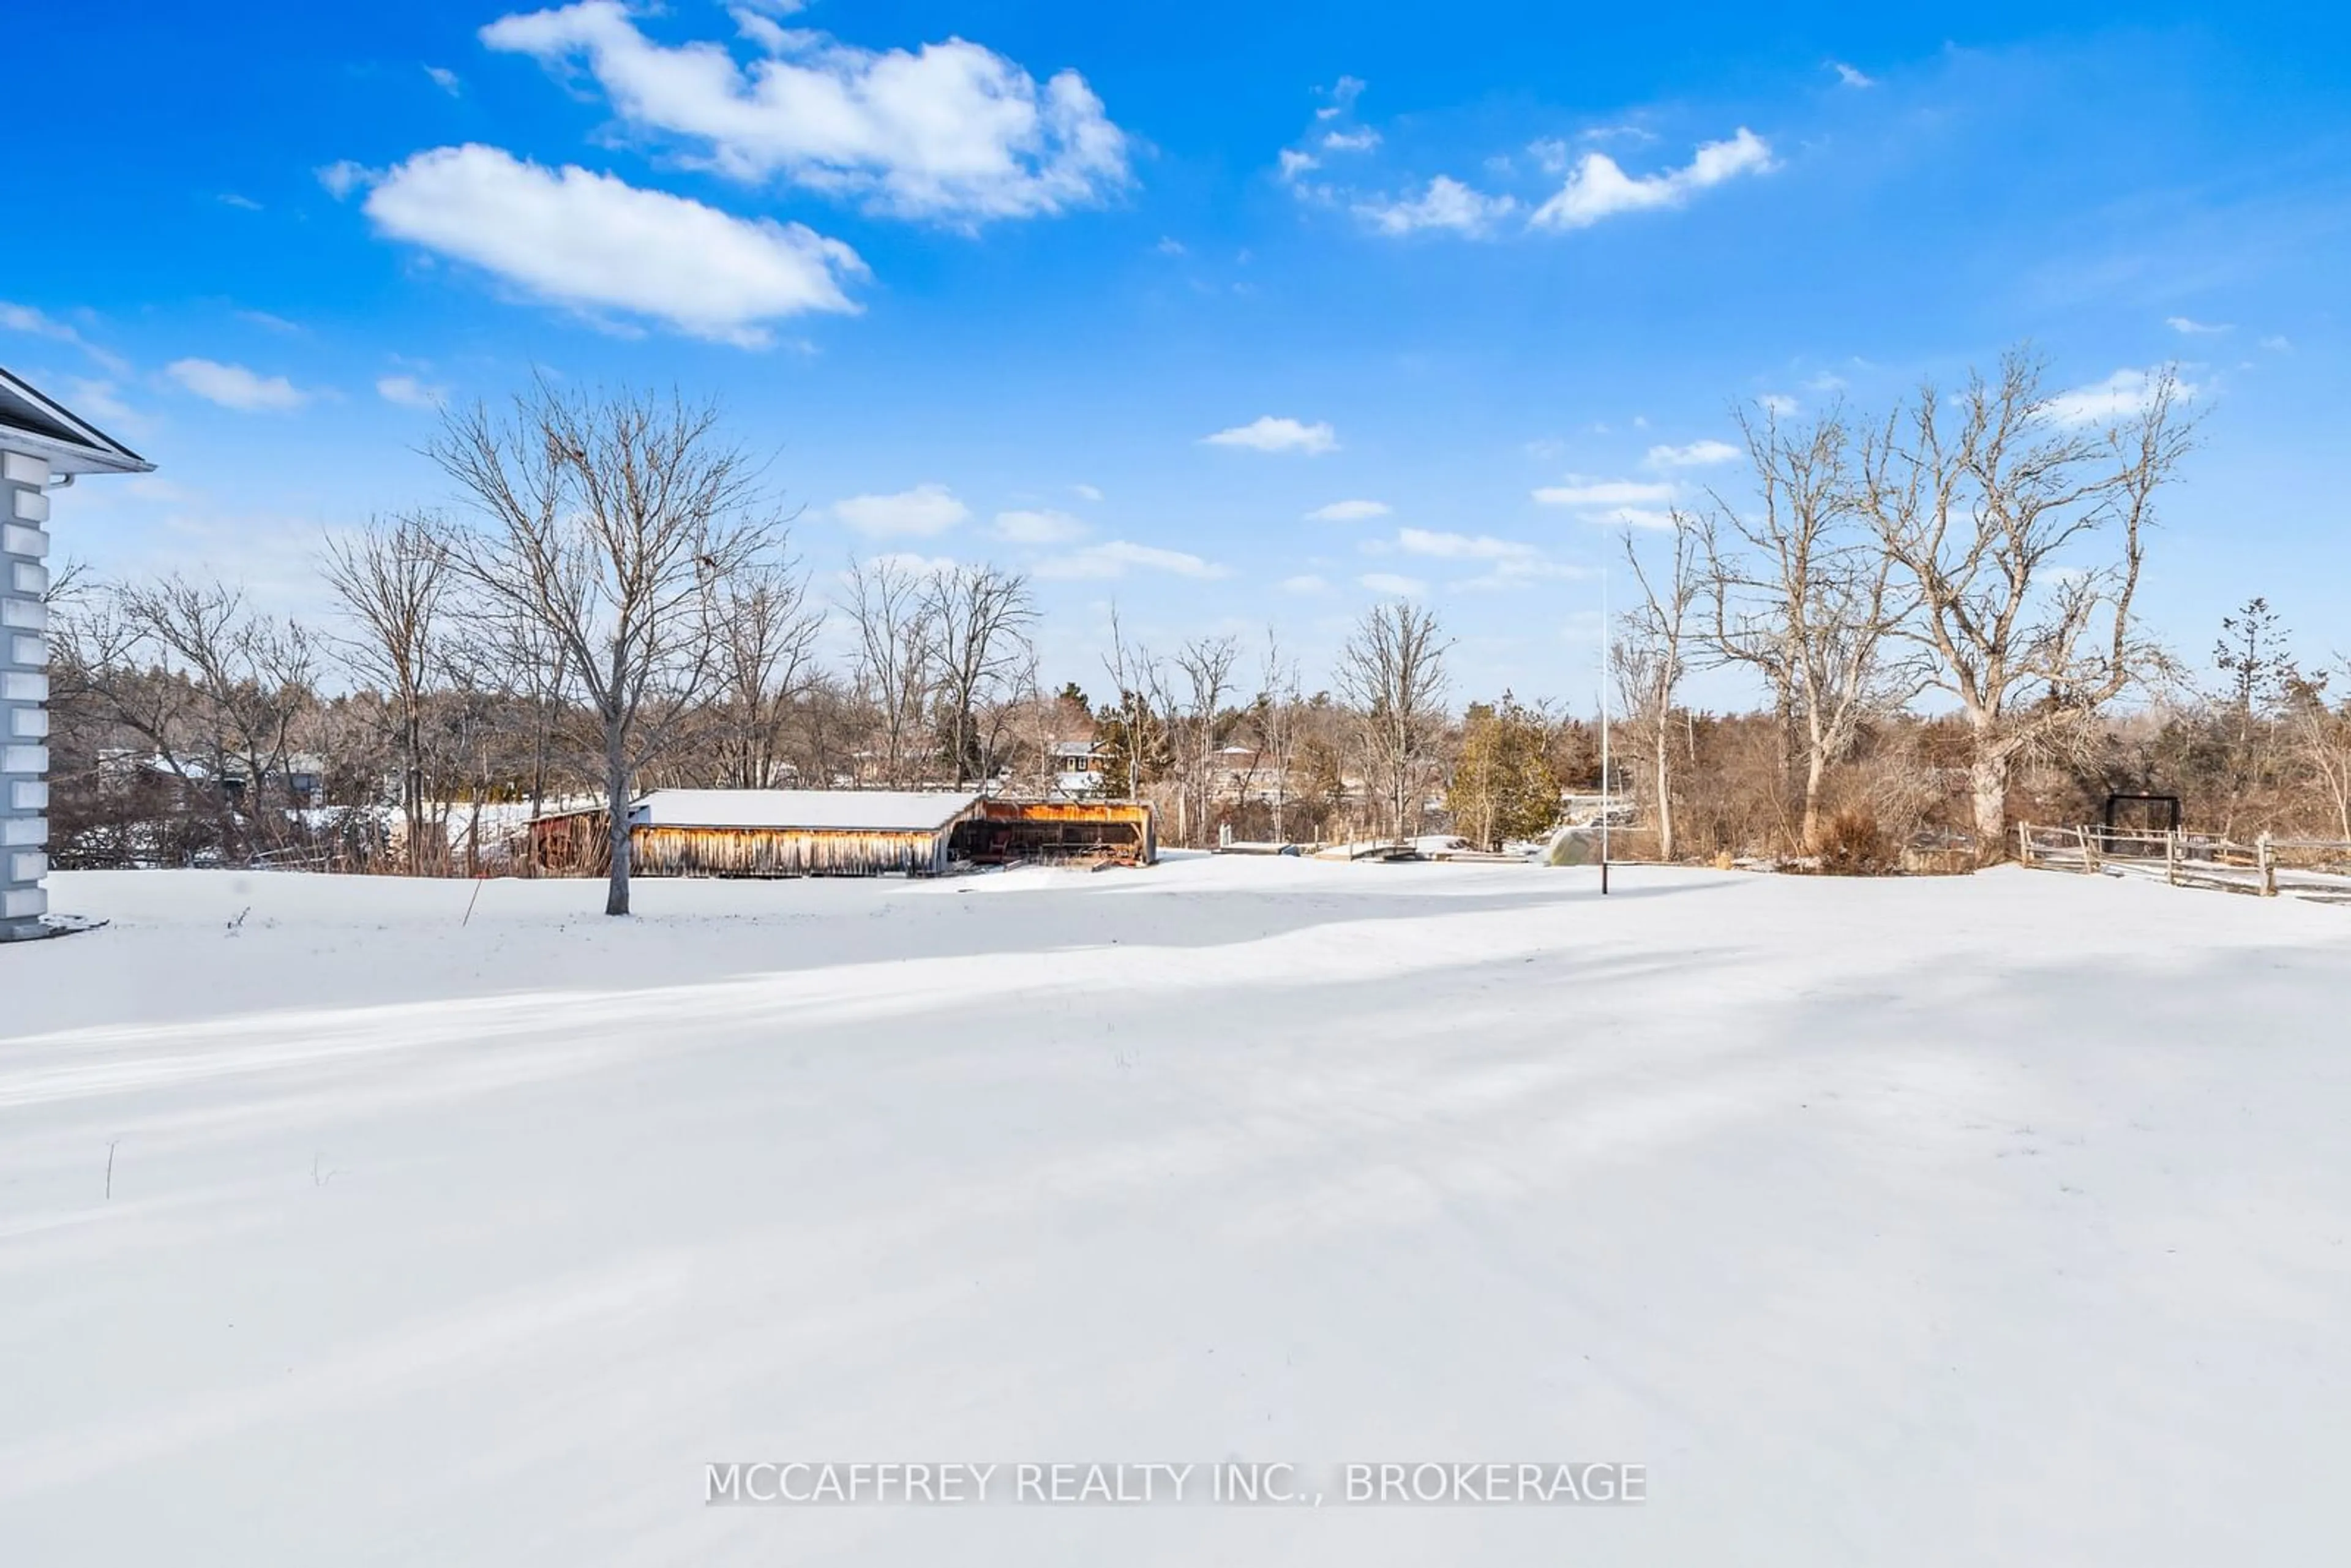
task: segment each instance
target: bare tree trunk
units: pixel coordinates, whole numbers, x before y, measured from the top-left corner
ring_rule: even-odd
[[[1973,824],[1979,846],[1998,844],[2004,852],[2007,818],[2006,806],[2011,764],[2007,753],[1980,751],[1969,767]],[[1979,856],[1987,860],[1996,856]]]
[[[1801,824],[1801,841],[1807,853],[1818,853],[1823,841],[1821,816],[1821,802],[1829,758],[1825,750],[1816,746],[1807,750]]]
[[[1670,750],[1671,727],[1667,716],[1662,716],[1653,729],[1655,774],[1656,780],[1656,814],[1659,860],[1668,862],[1674,862],[1676,848],[1672,800]]]
[[[606,778],[610,861],[606,915],[611,917],[629,915],[631,908],[632,838],[629,813],[632,801],[631,779],[622,727],[611,725],[607,729]]]

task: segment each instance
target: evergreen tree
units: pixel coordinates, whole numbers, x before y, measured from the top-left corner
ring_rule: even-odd
[[[1173,749],[1166,727],[1140,693],[1126,692],[1118,705],[1102,706],[1095,716],[1096,738],[1101,750],[1103,788],[1119,795],[1140,794],[1141,788],[1165,777],[1174,762]]]
[[[1506,693],[1498,704],[1472,704],[1467,714],[1461,754],[1447,792],[1447,806],[1458,831],[1483,849],[1497,850],[1506,840],[1531,838],[1550,829],[1559,814],[1561,785],[1547,756],[1548,727],[1539,716]]]
[[[2282,706],[2299,674],[2289,651],[2286,634],[2264,597],[2256,596],[2222,621],[2222,633],[2214,649],[2213,663],[2225,680],[2221,695],[2243,716]]]

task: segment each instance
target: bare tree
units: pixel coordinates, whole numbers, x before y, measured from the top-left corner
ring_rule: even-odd
[[[1686,670],[1684,650],[1687,620],[1702,587],[1699,531],[1687,517],[1677,510],[1673,516],[1672,549],[1666,571],[1654,580],[1639,556],[1629,530],[1623,540],[1624,552],[1644,597],[1642,604],[1621,619],[1621,633],[1610,649],[1620,695],[1647,756],[1653,786],[1659,860],[1672,862],[1676,853],[1673,795],[1672,744],[1677,693]]]
[[[1238,656],[1238,640],[1228,635],[1188,640],[1172,658],[1173,675],[1181,679],[1181,692],[1171,689],[1162,692],[1160,706],[1178,722],[1185,774],[1185,834],[1195,846],[1207,843],[1212,810],[1219,716],[1232,690],[1232,673]]]
[[[1764,677],[1802,745],[1801,844],[1807,854],[1820,850],[1823,790],[1829,768],[1849,752],[1862,719],[1916,693],[1921,676],[1881,653],[1910,607],[1892,588],[1896,558],[1861,524],[1845,426],[1834,412],[1805,428],[1784,431],[1768,410],[1760,422],[1743,413],[1739,416],[1756,484],[1753,505],[1740,508],[1716,500],[1701,531],[1712,620],[1706,641],[1717,660],[1746,665]]]
[[[851,564],[844,606],[857,634],[853,663],[859,687],[872,709],[880,748],[883,782],[893,789],[906,782],[919,743],[929,696],[934,636],[924,580],[910,564],[887,556]]]
[[[1000,674],[983,685],[973,715],[972,727],[977,747],[977,778],[988,780],[1009,777],[1017,784],[1025,778],[1029,789],[1043,792],[1051,786],[1049,764],[1055,702],[1041,693],[1038,653],[1024,634],[1017,643],[1016,655]]]
[[[2351,697],[2330,708],[2324,697],[2328,674],[2302,674],[2297,672],[2288,679],[2284,700],[2292,745],[2310,777],[2320,787],[2342,838],[2351,841]],[[2337,671],[2351,686],[2351,659],[2343,659]]]
[[[1109,609],[1111,652],[1103,657],[1104,666],[1118,691],[1120,754],[1126,800],[1139,801],[1152,748],[1150,739],[1158,724],[1151,705],[1151,694],[1163,685],[1159,665],[1144,647],[1126,642],[1115,601]]]
[[[1970,731],[1970,786],[1979,858],[1991,860],[2005,852],[2008,789],[2017,758],[2077,736],[2103,706],[2163,663],[2161,653],[2138,635],[2131,614],[2157,497],[2192,443],[2192,423],[2179,417],[2180,386],[2169,368],[2149,376],[2141,400],[2100,429],[2093,422],[2108,412],[2056,399],[2043,390],[2043,362],[2022,349],[2004,355],[1993,382],[1977,374],[1948,412],[1932,385],[1870,439],[1863,459],[1861,504],[1885,550],[1910,580],[1920,601],[1914,633],[1934,655],[1933,685],[1957,699]]]
[[[575,727],[576,714],[570,704],[572,653],[567,640],[554,635],[536,618],[508,613],[486,617],[486,636],[460,639],[455,645],[465,658],[486,653],[508,674],[510,690],[523,703],[528,729],[528,797],[534,819],[544,806],[558,758],[566,752],[588,749],[563,745],[568,731]]]
[[[441,621],[450,585],[447,559],[436,527],[421,517],[372,520],[355,534],[328,539],[323,568],[328,582],[359,635],[339,640],[347,665],[357,677],[385,695],[401,771],[401,804],[408,872],[413,875],[424,873],[424,820],[428,784],[424,706],[440,675]]]
[[[215,582],[193,581],[175,573],[152,584],[119,585],[112,592],[132,653],[183,680],[190,700],[178,709],[179,724],[137,722],[138,698],[116,710],[147,737],[173,773],[205,781],[215,803],[224,846],[275,848],[286,842],[292,825],[280,807],[293,803],[286,789],[292,729],[312,701],[310,685],[317,665],[316,638],[301,625],[255,612],[241,591]],[[115,664],[115,677],[136,674],[131,659]],[[114,689],[127,695],[131,684],[123,680]]]
[[[1342,652],[1337,677],[1341,689],[1355,707],[1371,769],[1379,781],[1393,831],[1399,839],[1407,836],[1419,813],[1409,810],[1410,800],[1435,750],[1443,727],[1444,655],[1450,643],[1443,640],[1434,612],[1400,600],[1367,609]]]
[[[716,608],[722,584],[760,558],[774,534],[772,523],[750,515],[755,476],[740,450],[720,439],[716,406],[634,393],[565,393],[542,382],[498,418],[481,406],[448,414],[428,454],[463,488],[484,527],[450,532],[449,562],[479,595],[513,617],[535,624],[559,649],[600,727],[611,849],[607,915],[627,915],[630,904],[630,810],[634,779],[707,705],[723,683]]]
[[[1285,816],[1298,742],[1300,694],[1297,663],[1285,655],[1276,632],[1269,626],[1259,665],[1259,690],[1253,713],[1259,752],[1270,778],[1272,833],[1276,842],[1287,842]]]
[[[997,706],[1007,692],[1018,690],[1023,671],[1033,674],[1033,654],[1026,636],[1037,615],[1026,576],[988,565],[950,565],[934,570],[924,585],[921,612],[929,628],[927,649],[932,685],[942,714],[945,748],[957,786],[992,772],[992,746],[983,744],[978,711]]]
[[[806,579],[790,559],[748,565],[719,586],[715,608],[722,694],[716,714],[720,775],[732,788],[775,789],[784,775],[784,729],[791,707],[804,695],[815,676],[814,653],[823,622],[822,610],[810,601]]]

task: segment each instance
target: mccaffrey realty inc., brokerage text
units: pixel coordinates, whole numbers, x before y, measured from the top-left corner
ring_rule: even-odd
[[[1284,1462],[973,1462],[969,1461],[714,1461],[704,1468],[704,1500],[708,1505],[948,1506],[991,1503],[1031,1506],[1268,1505],[1556,1506],[1641,1504],[1648,1500],[1647,1466],[1630,1462],[1381,1461],[1312,1467]]]

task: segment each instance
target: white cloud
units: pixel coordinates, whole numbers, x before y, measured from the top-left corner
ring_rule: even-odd
[[[1332,119],[1347,111],[1365,89],[1367,83],[1362,79],[1343,74],[1331,90],[1332,103],[1316,110],[1316,118],[1323,120]]]
[[[34,308],[0,300],[0,329],[50,339],[79,346],[81,340],[80,334],[72,327]]]
[[[1461,590],[1488,591],[1522,587],[1539,580],[1577,578],[1589,575],[1582,569],[1552,560],[1534,544],[1484,536],[1407,528],[1400,530],[1391,548],[1405,553],[1435,559],[1480,563],[1486,569],[1482,575],[1457,582],[1453,586]]]
[[[841,523],[870,537],[933,537],[949,531],[970,518],[970,509],[944,485],[927,482],[905,491],[885,495],[861,495],[834,503],[832,513]]]
[[[1171,236],[1163,236],[1154,248],[1161,255],[1171,256],[1180,256],[1187,254],[1187,247],[1180,241]]]
[[[2183,316],[2166,317],[2166,325],[2179,334],[2192,336],[2223,334],[2234,330],[2232,324],[2212,324],[2203,323]]]
[[[2288,339],[2281,335],[2273,335],[2260,339],[2260,345],[2262,349],[2275,352],[2291,352],[2294,347]]]
[[[1352,131],[1330,131],[1321,139],[1321,145],[1324,150],[1337,152],[1369,151],[1380,145],[1382,139],[1380,133],[1374,130],[1365,128]]]
[[[1486,536],[1473,536],[1406,528],[1399,531],[1394,548],[1407,553],[1443,559],[1492,561],[1536,559],[1542,553],[1533,545]]]
[[[583,309],[611,308],[652,318],[696,337],[756,348],[769,341],[763,322],[808,311],[853,312],[859,308],[842,291],[842,279],[867,276],[867,267],[850,246],[798,225],[737,218],[704,204],[572,165],[552,171],[487,145],[470,144],[420,152],[392,170],[371,191],[363,208],[382,233],[483,268],[543,298]]]
[[[998,538],[1016,543],[1044,544],[1065,542],[1082,537],[1089,529],[1083,521],[1067,513],[1050,509],[1019,509],[998,512],[994,520],[994,531]]]
[[[172,362],[166,367],[167,373],[189,392],[224,407],[246,412],[292,410],[309,401],[310,394],[298,388],[283,376],[263,376],[243,366],[189,357]]]
[[[1587,514],[1583,520],[1598,526],[1655,529],[1670,529],[1674,525],[1674,517],[1670,512],[1638,507],[1619,506],[1597,514]]]
[[[1327,423],[1304,423],[1290,417],[1262,416],[1248,424],[1226,429],[1202,438],[1203,444],[1246,448],[1265,453],[1301,452],[1312,456],[1335,450],[1338,444],[1332,426]]]
[[[388,402],[402,406],[422,409],[437,409],[446,404],[447,388],[425,383],[415,377],[404,374],[381,377],[375,383],[379,395]]]
[[[1369,499],[1349,499],[1328,504],[1303,514],[1306,520],[1324,522],[1348,522],[1364,520],[1388,515],[1391,509],[1385,503]]]
[[[1282,592],[1297,595],[1315,595],[1329,591],[1330,584],[1321,576],[1310,573],[1293,576],[1284,580],[1278,585]]]
[[[1461,591],[1489,591],[1515,590],[1543,581],[1589,579],[1593,574],[1589,569],[1555,561],[1541,557],[1510,558],[1494,561],[1484,574],[1457,581],[1451,586]]]
[[[33,307],[0,300],[0,329],[44,338],[73,346],[115,376],[128,376],[132,369],[123,358],[92,342],[70,324]]]
[[[1088,484],[1076,484],[1070,486],[1071,492],[1084,501],[1098,503],[1104,499],[1103,492],[1094,486]]]
[[[1384,234],[1402,235],[1424,229],[1445,229],[1473,236],[1489,232],[1495,223],[1517,210],[1518,201],[1508,195],[1489,195],[1441,173],[1432,179],[1421,196],[1393,201],[1382,200],[1356,203],[1353,210]]]
[[[462,81],[455,71],[445,67],[428,65],[423,67],[425,73],[432,81],[444,91],[453,97],[459,96],[462,90]]]
[[[1741,455],[1740,449],[1730,444],[1717,439],[1704,439],[1681,446],[1663,444],[1650,447],[1644,460],[1648,466],[1662,468],[1708,466],[1735,461]]]
[[[889,567],[912,576],[920,577],[954,570],[959,564],[951,557],[943,556],[930,557],[913,551],[889,551],[866,558],[865,565]],[[841,579],[845,582],[851,580],[851,574],[843,572]]]
[[[1832,59],[1824,62],[1824,67],[1835,73],[1841,84],[1847,87],[1866,89],[1877,85],[1876,80],[1851,65],[1838,60]]]
[[[1121,540],[1107,542],[1040,562],[1033,571],[1038,578],[1055,580],[1102,580],[1122,578],[1134,569],[1204,580],[1230,576],[1229,570],[1192,554]]]
[[[1777,393],[1764,393],[1756,400],[1760,406],[1774,416],[1784,417],[1797,413],[1801,407],[1799,401],[1792,396]]]
[[[1671,483],[1626,480],[1593,481],[1570,476],[1570,484],[1539,488],[1532,493],[1534,500],[1544,505],[1576,507],[1600,507],[1626,506],[1671,502],[1677,490]]]
[[[2056,423],[2071,426],[2087,425],[2129,418],[2146,410],[2165,371],[2125,368],[2117,371],[2101,382],[2064,392],[2049,399],[2045,406],[2046,415]],[[2182,402],[2194,398],[2198,389],[2187,382],[2175,380],[2174,395]]]
[[[1730,140],[1701,144],[1689,165],[1657,174],[1631,177],[1610,157],[1598,152],[1584,153],[1560,191],[1537,209],[1530,220],[1531,226],[1555,229],[1578,229],[1626,212],[1683,205],[1693,193],[1741,175],[1766,173],[1775,167],[1768,143],[1742,126]]]
[[[222,193],[216,198],[221,204],[239,210],[257,212],[265,210],[262,204],[239,193],[229,192]]]
[[[1307,152],[1292,149],[1284,149],[1279,155],[1278,177],[1285,183],[1295,184],[1303,174],[1319,167],[1319,161]]]
[[[623,121],[633,127],[674,134],[698,145],[717,171],[743,181],[778,177],[821,192],[854,197],[878,212],[964,222],[1046,214],[1100,202],[1130,180],[1127,139],[1078,72],[1064,69],[1040,85],[1024,68],[986,47],[957,37],[907,49],[870,50],[841,43],[825,33],[761,25],[745,29],[767,54],[745,66],[721,43],[701,41],[667,48],[645,37],[619,0],[583,0],[569,6],[502,17],[480,30],[488,48],[533,56],[552,68],[583,63]]]
[[[371,182],[373,177],[372,172],[352,160],[345,159],[319,168],[315,172],[319,183],[338,201],[345,199],[355,190]]]
[[[1426,592],[1426,584],[1418,579],[1390,573],[1370,573],[1358,577],[1357,581],[1363,587],[1379,594],[1406,598],[1418,597]]]

